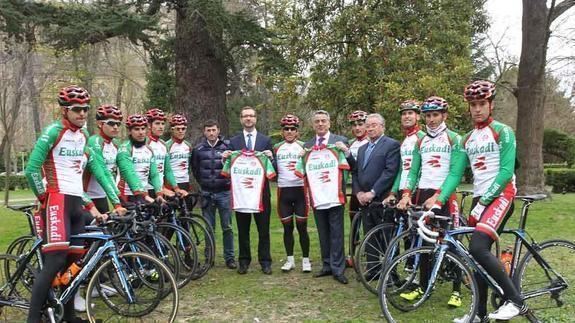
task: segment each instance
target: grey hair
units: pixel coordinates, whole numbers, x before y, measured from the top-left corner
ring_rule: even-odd
[[[385,126],[385,120],[383,116],[381,114],[377,113],[372,113],[367,116],[366,119],[370,118],[374,118],[377,119],[382,126]]]
[[[314,116],[321,115],[326,115],[329,121],[330,119],[330,114],[325,110],[317,110],[313,112],[312,116],[312,120],[316,117]]]

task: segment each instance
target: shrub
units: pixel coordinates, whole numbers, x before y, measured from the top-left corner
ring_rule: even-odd
[[[546,177],[545,184],[552,187],[552,193],[575,192],[575,169],[548,169],[545,171]]]

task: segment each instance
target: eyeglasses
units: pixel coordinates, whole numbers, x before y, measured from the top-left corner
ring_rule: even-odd
[[[242,115],[241,118],[247,118],[252,117],[250,118],[254,118],[257,116],[254,114],[244,114],[246,115]]]
[[[71,108],[70,109],[70,110],[76,113],[80,113],[81,111],[86,112],[89,110],[89,106],[75,106]]]
[[[297,131],[297,128],[295,127],[283,127],[283,130],[286,131],[295,131],[293,132]]]
[[[107,120],[107,121],[103,122],[107,125],[111,127],[118,126],[118,127],[121,126],[122,122],[121,121]]]

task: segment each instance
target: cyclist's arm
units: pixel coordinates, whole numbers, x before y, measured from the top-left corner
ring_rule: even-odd
[[[46,189],[42,180],[43,177],[42,170],[43,165],[49,153],[56,141],[63,127],[58,121],[46,128],[36,143],[30,155],[28,165],[27,163],[25,174],[28,182],[35,196],[41,201],[43,201],[45,197]]]
[[[146,195],[147,193],[142,184],[135,170],[133,162],[129,152],[132,148],[126,144],[118,148],[118,153],[116,157],[116,163],[120,172],[121,179],[122,177],[128,185],[131,191],[136,195]]]
[[[154,158],[151,158],[150,167],[150,171],[149,176],[150,182],[154,190],[158,196],[162,195],[162,190],[161,177],[160,179],[161,174],[159,172],[157,168],[157,165]]]
[[[164,161],[164,184],[167,188],[171,189],[175,189],[178,187],[177,184],[171,165],[171,159],[170,154],[168,149]]]
[[[110,180],[111,178],[108,174],[110,173],[106,167],[103,158],[101,154],[94,153],[90,146],[86,146],[85,149],[88,156],[88,161],[87,165],[90,172],[105,191],[108,198],[116,208],[120,206],[120,201],[118,195],[119,191],[115,186]]]
[[[461,136],[457,135],[452,139],[453,141],[452,150],[450,156],[450,160],[449,173],[447,177],[440,187],[437,202],[441,205],[447,202],[447,201],[459,185],[463,176],[465,169],[468,165],[468,161],[466,153],[462,146],[462,140]]]
[[[88,139],[87,146],[91,151],[94,158],[98,159],[98,163],[101,163],[106,169],[105,161],[103,155],[103,141],[102,137],[96,135],[92,136]],[[115,179],[112,173],[108,171],[104,172],[108,176],[108,180],[111,184],[117,195],[121,194],[118,189],[114,184],[115,183]]]
[[[507,126],[503,126],[499,132],[500,160],[500,168],[498,173],[493,182],[479,201],[481,205],[489,205],[501,192],[512,179],[514,174],[516,153],[516,138],[511,128]]]
[[[419,140],[413,149],[413,153],[412,158],[411,167],[408,174],[407,181],[407,185],[406,189],[404,193],[411,193],[415,188],[419,180],[420,175],[421,161],[421,156],[419,144]]]
[[[391,189],[390,194],[394,194],[396,197],[399,191],[399,187],[401,179],[401,175],[403,171],[403,168],[401,164],[401,159],[400,162],[400,166],[399,166],[397,174],[395,178]]]

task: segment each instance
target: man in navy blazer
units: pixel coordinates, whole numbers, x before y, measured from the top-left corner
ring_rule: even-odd
[[[352,179],[352,192],[357,198],[360,204],[360,209],[367,206],[373,201],[377,201],[381,202],[389,193],[400,166],[400,143],[393,139],[384,135],[385,127],[385,119],[379,114],[369,114],[366,120],[366,128],[369,140],[369,143],[359,148],[357,159],[352,170],[353,174]],[[364,213],[362,219],[365,234],[383,220],[379,211],[375,210],[372,214]],[[376,271],[368,271],[373,274],[367,278],[372,279]],[[375,253],[367,250],[368,256]],[[377,259],[373,259],[375,263]]]
[[[230,149],[235,150],[240,150],[245,149],[259,151],[265,153],[273,162],[272,145],[270,137],[262,134],[256,130],[257,117],[255,109],[249,106],[245,106],[240,113],[240,121],[243,127],[243,131],[230,139]],[[271,208],[269,183],[266,178],[262,199],[264,208],[263,212],[253,214],[256,224],[259,238],[258,243],[258,258],[263,273],[268,275],[272,273],[271,266],[272,261],[270,250],[270,218]],[[251,261],[250,235],[251,213],[236,212],[236,219],[238,230],[239,252],[239,262],[238,273],[242,274],[246,274]],[[228,154],[223,155],[227,158]]]
[[[344,224],[343,220],[344,208],[343,204],[326,209],[313,209],[314,215],[319,237],[322,261],[322,269],[313,277],[320,277],[332,275],[334,279],[343,284],[347,284],[348,280],[344,275],[345,268],[344,245]],[[324,145],[331,144],[341,146],[348,143],[347,138],[330,132],[330,117],[328,112],[323,110],[318,110],[313,113],[312,122],[313,128],[315,132],[315,136],[304,144],[304,148],[311,148],[315,145]],[[345,182],[342,187],[345,191]]]

